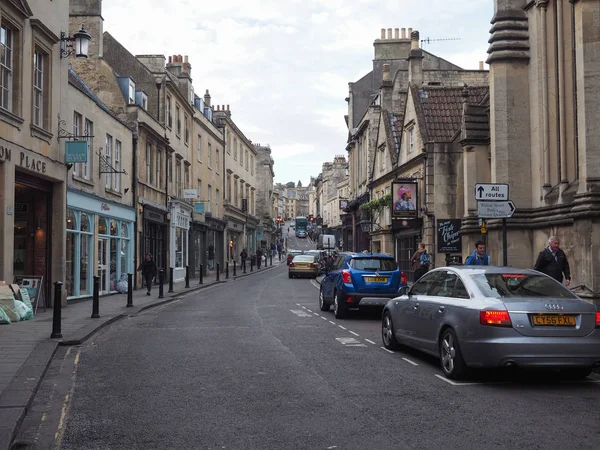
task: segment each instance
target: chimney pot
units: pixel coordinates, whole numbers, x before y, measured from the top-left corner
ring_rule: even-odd
[[[479,70],[484,70],[484,63],[483,61],[479,61]]]
[[[218,105],[216,105],[216,110],[219,111],[220,110],[220,106]]]
[[[395,28],[394,31],[394,39],[399,39],[399,28]]]
[[[184,62],[187,63],[189,62],[188,57],[188,55],[185,55],[184,58]]]
[[[414,31],[412,32],[411,33],[411,50],[418,50],[419,48],[419,33],[418,31]]]
[[[410,40],[411,36],[413,30],[412,28],[408,28],[407,32],[407,36]]]
[[[401,28],[401,39],[406,39],[406,28]]]
[[[383,64],[383,81],[389,81],[390,79],[390,64]]]
[[[387,31],[387,37],[388,39],[392,39],[392,28],[388,28]]]
[[[227,106],[227,111],[231,110],[230,109],[229,103]]]
[[[383,41],[386,37],[385,33],[385,29],[383,28],[381,28],[381,38]]]
[[[169,64],[172,64],[172,56],[169,56],[168,60]]]
[[[178,55],[179,59],[179,62],[182,63],[183,62],[183,58],[182,55]]]

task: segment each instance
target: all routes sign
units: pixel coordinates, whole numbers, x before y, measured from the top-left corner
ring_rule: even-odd
[[[475,185],[475,199],[478,201],[482,200],[495,201],[509,201],[509,184],[497,184],[479,183]]]
[[[478,215],[481,218],[508,218],[512,216],[516,209],[514,203],[510,200],[506,201],[477,201]]]

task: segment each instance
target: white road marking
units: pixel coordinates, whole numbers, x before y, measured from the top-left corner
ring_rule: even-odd
[[[320,285],[316,282],[313,280],[310,281],[310,282],[315,288],[320,289]]]
[[[308,312],[313,313],[313,311],[307,308],[307,310]]]
[[[317,313],[312,313],[316,316],[319,317],[321,316]]]
[[[374,345],[376,345],[376,343],[368,339],[365,339],[365,341],[370,343]]]
[[[336,338],[337,341],[346,346],[365,347],[366,347],[366,345],[361,343],[357,340],[353,338],[344,337],[342,338]]]
[[[312,317],[311,315],[301,310],[289,310],[293,313],[300,317]]]
[[[321,320],[322,319],[327,321],[328,319],[325,317],[321,316]]]
[[[407,358],[403,357],[402,359],[414,366],[418,366],[419,364],[414,362]]]
[[[356,336],[358,336],[360,335],[352,331],[350,331],[348,332]]]
[[[341,329],[346,330],[346,328],[340,325],[338,325]]]
[[[302,308],[306,310],[307,308],[305,306],[301,306]]]
[[[330,320],[329,322],[334,325],[336,325],[336,323]]]
[[[385,351],[389,353],[394,354],[394,351],[389,350],[382,346],[381,348]]]
[[[454,386],[459,386],[476,385],[480,385],[485,383],[472,382],[474,383],[466,383],[456,382],[449,379],[441,375],[437,374],[434,375],[434,376]]]

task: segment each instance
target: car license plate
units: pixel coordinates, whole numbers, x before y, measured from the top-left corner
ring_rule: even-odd
[[[371,282],[384,283],[388,281],[388,278],[386,277],[365,277],[366,282]]]
[[[533,326],[576,326],[575,316],[571,315],[559,315],[541,314],[533,315]]]
[[[306,264],[299,263],[295,265],[300,268],[303,268],[307,267],[307,264]]]

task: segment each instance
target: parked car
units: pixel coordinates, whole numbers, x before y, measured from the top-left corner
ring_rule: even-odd
[[[288,250],[286,262],[287,265],[289,266],[289,265],[295,256],[304,254],[302,250],[295,250],[291,249],[293,250]]]
[[[341,319],[345,318],[348,309],[363,306],[385,306],[390,298],[398,297],[401,288],[406,288],[406,280],[393,257],[389,254],[375,253],[356,253],[344,252],[339,254],[329,268],[321,282],[319,294],[319,306],[322,311],[328,311],[333,304],[335,317]]]
[[[585,377],[600,364],[600,313],[595,305],[582,300],[562,284],[535,270],[488,266],[451,266],[432,270],[417,281],[406,294],[389,301],[383,310],[382,323],[382,337],[384,346],[390,350],[404,344],[438,357],[444,373],[448,378],[457,379],[467,374],[469,368],[482,368],[514,366],[528,368],[560,368],[573,377]]]
[[[315,256],[309,255],[296,255],[293,259],[289,265],[288,274],[289,278],[300,277],[309,277],[314,279],[318,276],[319,272],[319,268]]]

